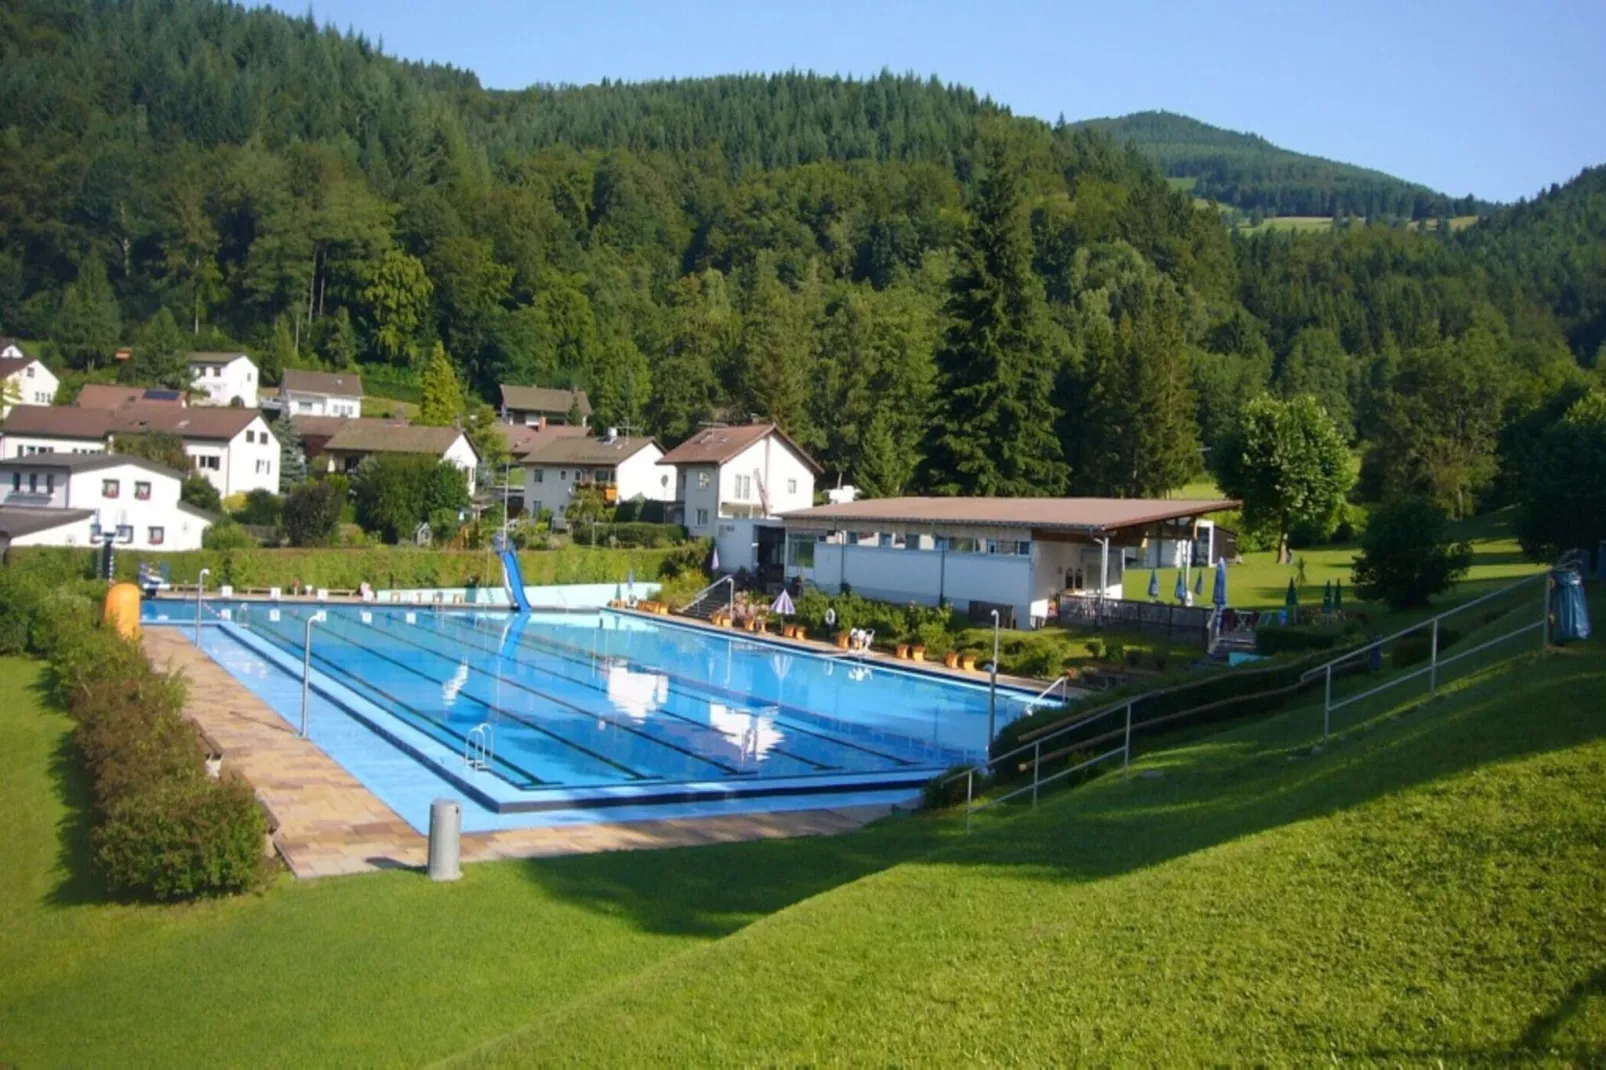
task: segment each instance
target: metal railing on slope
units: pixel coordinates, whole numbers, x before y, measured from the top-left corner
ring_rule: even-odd
[[[1301,678],[1302,682],[1325,676],[1324,691],[1322,741],[1324,745],[1330,740],[1332,713],[1403,684],[1427,675],[1429,682],[1429,698],[1437,695],[1441,671],[1450,665],[1532,631],[1541,632],[1539,651],[1547,650],[1550,642],[1549,623],[1551,604],[1551,568],[1522,579],[1391,634],[1368,642],[1306,672]],[[1536,585],[1542,590],[1539,617],[1447,657],[1441,656],[1441,624],[1472,609]],[[1419,668],[1398,673],[1378,684],[1359,693],[1345,696],[1335,701],[1333,694],[1333,677],[1360,658],[1380,659],[1383,646],[1425,630],[1429,637],[1428,661]],[[1562,556],[1554,570],[1577,570],[1581,559],[1575,551]]]
[[[1429,675],[1431,693],[1436,695],[1439,673],[1444,667],[1536,629],[1542,631],[1541,651],[1549,647],[1550,569],[1508,585],[1397,632],[1352,649],[1301,674],[1295,686],[1240,697],[1249,700],[1289,692],[1297,694],[1308,682],[1325,676],[1323,742],[1329,740],[1331,712],[1410,680]],[[1171,688],[1135,696],[1055,728],[1018,747],[942,779],[940,787],[963,779],[967,781],[965,812],[967,834],[974,813],[1030,792],[1035,809],[1041,787],[1120,754],[1125,777],[1130,767],[1133,706],[1152,697],[1181,689]],[[1544,591],[1541,619],[1522,624],[1447,658],[1438,656],[1441,622],[1540,582]],[[1361,657],[1380,650],[1386,644],[1426,628],[1431,636],[1428,664],[1335,703],[1332,698],[1332,678]],[[1049,776],[1042,777],[1043,747],[1118,712],[1124,714],[1124,728],[1120,730],[1121,744]],[[1019,766],[1025,753],[1031,752],[1032,782],[1006,794],[976,802],[974,792],[976,777],[1004,767],[1011,759]],[[1555,568],[1577,568],[1577,553],[1565,555]],[[1114,730],[1077,742],[1082,745],[1095,744],[1115,736]],[[1227,699],[1203,704],[1202,709],[1240,700]],[[1198,711],[1185,710],[1159,719],[1169,720]],[[1062,682],[1057,681],[1037,697],[1043,698]],[[1049,759],[1059,756],[1050,750]]]
[[[729,594],[726,607],[728,611],[734,609],[735,595],[735,576],[726,576],[718,579],[701,589],[685,604],[678,608],[677,613],[686,614],[702,603],[714,590],[722,585],[729,584]]]

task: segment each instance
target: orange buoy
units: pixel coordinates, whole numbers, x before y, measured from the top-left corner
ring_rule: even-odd
[[[122,582],[112,586],[107,593],[104,605],[104,620],[112,625],[124,639],[137,640],[140,636],[140,610],[141,594],[139,589],[134,583]]]

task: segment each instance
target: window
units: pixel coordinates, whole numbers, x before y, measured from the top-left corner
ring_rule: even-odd
[[[700,527],[706,527],[709,523],[709,512],[707,508],[698,508],[696,511],[696,525]]]
[[[165,531],[163,527],[159,526],[151,526],[148,530],[148,543],[153,546],[163,544],[165,537]]]
[[[272,464],[271,460],[263,459],[258,459],[255,463],[255,472],[259,475],[272,475]]]
[[[48,405],[51,401],[51,394],[41,391],[36,391],[34,395],[35,404]]]
[[[102,492],[103,498],[114,499],[119,497],[120,491],[120,485],[118,480],[114,479],[103,480],[102,487]]]
[[[702,470],[697,473],[697,489],[702,490],[708,489],[710,482],[710,475],[706,470]]]
[[[28,365],[25,370],[25,376],[28,378],[33,378],[35,374],[35,369],[33,365]]]
[[[220,470],[220,458],[215,455],[197,455],[195,458],[195,465],[197,469],[211,470],[214,471]]]
[[[946,541],[946,549],[951,552],[962,553],[976,553],[981,551],[980,541],[973,537],[949,537]]]
[[[733,496],[738,499],[745,500],[750,499],[752,495],[752,476],[736,475],[734,482],[734,491]]]
[[[806,534],[790,534],[787,541],[787,561],[792,567],[807,568],[813,568],[815,561],[815,549],[817,541],[817,536]]]
[[[792,478],[787,480],[787,494],[796,494],[798,491],[798,482],[796,478]]]
[[[560,481],[568,481],[568,474],[567,470],[561,469],[559,470]]]
[[[135,496],[136,500],[149,500],[151,497],[151,490],[152,484],[147,481],[139,481],[135,483]]]
[[[597,468],[594,473],[595,480],[600,483],[613,483],[615,479],[615,471],[611,468]]]
[[[544,470],[540,468],[531,469],[533,482],[538,484],[544,482]]]
[[[248,443],[255,443],[255,432],[248,428],[245,432],[245,441]]]

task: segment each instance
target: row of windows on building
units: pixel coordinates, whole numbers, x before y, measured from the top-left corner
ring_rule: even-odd
[[[612,484],[615,479],[615,470],[611,468],[597,468],[590,471],[590,481],[601,484]],[[545,469],[537,467],[531,469],[534,483],[544,483]],[[572,478],[579,483],[587,480],[587,469],[574,469]],[[569,481],[571,477],[570,470],[560,468],[557,473],[558,479],[565,482]]]
[[[990,539],[965,536],[911,535],[883,532],[847,532],[846,545],[880,548],[1008,556],[1028,556],[1032,553],[1030,540]],[[808,533],[788,535],[787,561],[795,567],[814,567],[815,547],[826,539],[823,535]]]
[[[120,498],[121,488],[121,481],[117,479],[103,479],[102,484],[102,498],[115,499]],[[152,484],[148,481],[134,481],[134,498],[141,501],[150,499],[152,494]]]
[[[165,528],[161,526],[150,526],[147,530],[147,544],[153,546],[163,545],[165,541]],[[115,537],[118,541],[126,543],[132,542],[134,529],[132,525],[120,524],[115,527]],[[97,523],[92,523],[90,527],[90,536],[92,540],[100,540],[103,536],[104,529]]]

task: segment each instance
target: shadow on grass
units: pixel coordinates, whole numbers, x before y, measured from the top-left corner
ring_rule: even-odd
[[[1567,748],[1606,736],[1606,721],[1595,713],[1606,667],[1597,649],[1594,656],[1555,662],[1537,679],[1528,671],[1505,673],[1471,685],[1456,697],[1416,707],[1312,757],[1308,727],[1281,714],[1196,746],[1160,755],[1165,775],[1121,782],[1118,772],[1053,798],[1038,811],[979,822],[977,834],[966,837],[953,818],[918,816],[892,820],[843,836],[589,856],[527,863],[525,873],[548,892],[633,921],[647,931],[719,936],[811,896],[912,859],[938,864],[1029,870],[1034,879],[1083,882],[1127,873],[1294,822],[1330,815],[1406,789],[1483,766]]]
[[[75,906],[106,902],[109,898],[93,858],[90,836],[93,817],[93,800],[89,778],[71,730],[63,733],[51,753],[49,770],[52,788],[65,810],[57,826],[57,869],[63,878],[48,896],[48,903],[58,906]],[[31,686],[41,705],[55,705],[55,699],[45,677]]]

